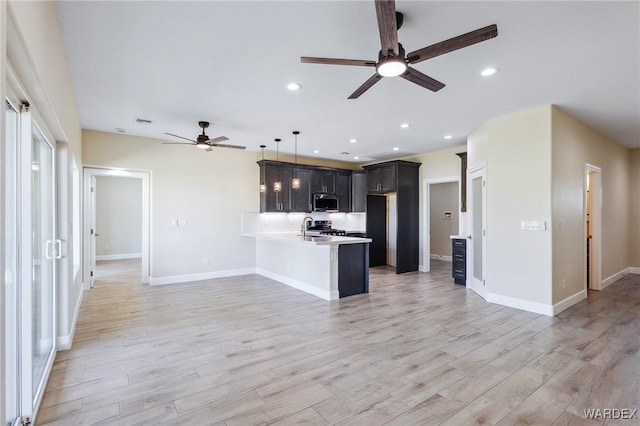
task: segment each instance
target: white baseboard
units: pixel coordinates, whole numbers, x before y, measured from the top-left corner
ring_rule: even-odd
[[[587,298],[587,291],[584,289],[577,293],[564,299],[561,301],[553,305],[553,315],[556,315],[579,302]]]
[[[428,272],[426,267],[424,265],[420,264],[418,268],[419,272]]]
[[[69,334],[62,336],[58,336],[57,341],[57,350],[67,350],[71,348],[72,344],[79,313],[84,291],[83,286],[80,286],[81,290],[79,293],[74,311],[73,319],[71,325]]]
[[[487,293],[485,300],[488,302],[536,313],[549,316],[553,316],[553,306],[530,301],[497,294]]]
[[[274,273],[263,269],[257,268],[256,273],[294,288],[316,296],[326,300],[335,300],[339,298],[339,291],[326,291],[299,281]]]
[[[97,255],[96,258],[97,261],[108,260],[121,260],[138,258],[142,258],[142,253],[124,253],[126,254],[121,254],[101,255]]]
[[[627,274],[630,273],[630,268],[626,268],[602,280],[599,290],[602,290],[622,278]]]
[[[236,276],[247,275],[256,273],[256,268],[245,268],[243,269],[225,270],[191,274],[169,276],[163,277],[149,277],[149,285],[160,285],[180,283],[206,280],[229,277]]]
[[[452,256],[443,255],[435,254],[430,254],[430,259],[437,260],[449,261],[450,263],[452,260]]]
[[[640,267],[629,267],[628,269],[627,267],[628,273],[635,274],[640,274]]]

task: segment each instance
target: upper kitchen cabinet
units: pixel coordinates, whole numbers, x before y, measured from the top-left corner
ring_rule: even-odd
[[[260,194],[260,212],[290,212],[292,168],[287,164],[269,163],[266,162],[261,168],[261,176],[264,176],[264,181],[266,185],[266,191]],[[274,187],[276,182],[281,182],[281,187],[280,191],[276,191]]]
[[[336,195],[338,199],[338,208],[340,212],[352,212],[352,205],[351,201],[352,195],[351,191],[352,187],[352,173],[347,171],[339,171],[335,173],[336,191]]]
[[[351,211],[354,212],[358,212],[362,213],[366,212],[367,200],[367,179],[366,172],[362,171],[353,171],[351,178],[352,178],[351,195],[352,204]]]
[[[311,212],[312,208],[311,198],[312,194],[311,188],[312,184],[312,170],[306,168],[294,167],[293,170],[293,177],[300,179],[300,187],[297,189],[291,189],[291,212]]]
[[[323,193],[336,194],[336,173],[334,170],[330,170],[315,168],[317,169],[313,169],[312,186],[312,193]]]
[[[396,180],[397,168],[396,164],[384,163],[380,164],[365,166],[366,172],[367,187],[369,193],[387,193],[396,191]]]

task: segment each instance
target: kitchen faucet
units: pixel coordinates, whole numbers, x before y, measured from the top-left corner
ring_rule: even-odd
[[[309,220],[313,222],[313,218],[309,216],[305,216],[307,217],[304,217],[301,225],[301,234],[302,236],[306,236],[306,231],[307,229],[306,224],[307,220]]]

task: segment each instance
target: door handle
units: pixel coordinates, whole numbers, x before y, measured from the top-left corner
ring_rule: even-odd
[[[55,247],[56,257],[55,255],[56,260],[58,260],[62,258],[62,243],[60,239],[56,239],[55,244],[56,245]]]
[[[45,243],[45,258],[48,259],[53,259],[52,251],[53,245],[53,241],[51,240],[47,240]]]

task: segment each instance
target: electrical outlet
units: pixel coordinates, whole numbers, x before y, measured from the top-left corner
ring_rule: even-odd
[[[566,287],[566,281],[563,277],[562,282],[562,288],[565,289]]]
[[[203,265],[205,266],[209,265],[209,259],[207,258],[203,258]]]

